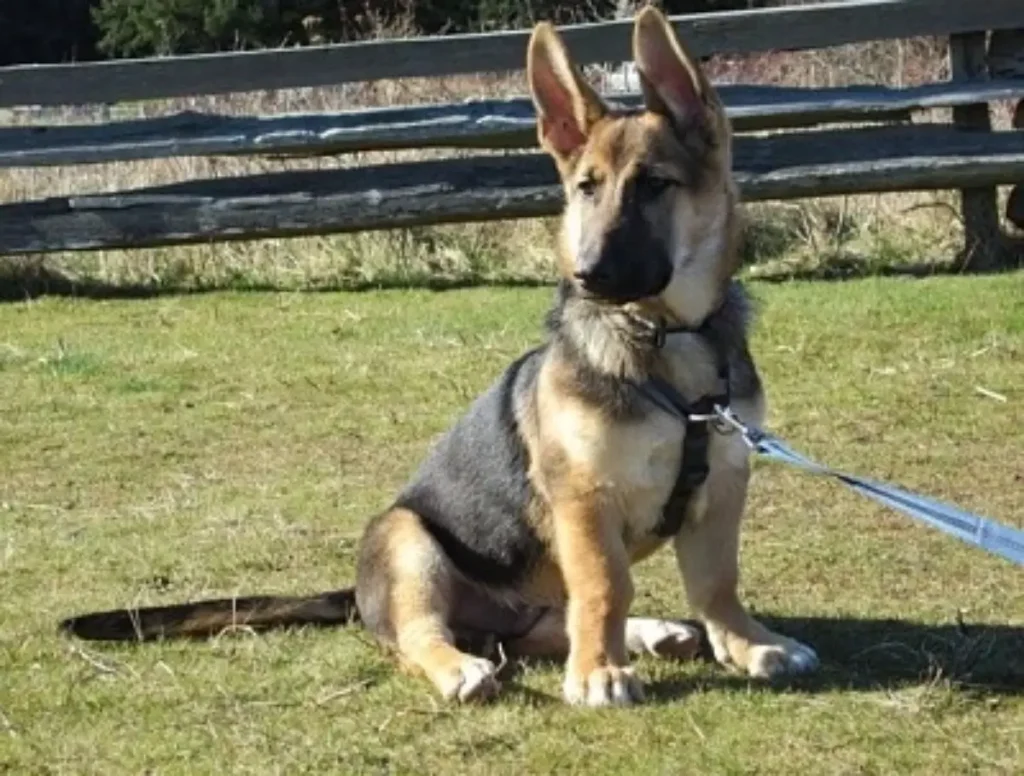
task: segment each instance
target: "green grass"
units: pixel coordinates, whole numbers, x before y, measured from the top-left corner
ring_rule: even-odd
[[[870,503],[836,485],[770,465],[758,465],[744,538],[743,598],[783,629],[816,645],[825,664],[817,677],[769,687],[703,662],[681,665],[640,661],[651,701],[638,709],[593,712],[562,706],[558,667],[534,663],[515,668],[500,701],[486,708],[450,708],[437,703],[424,680],[402,674],[359,630],[296,632],[127,648],[75,644],[54,633],[57,619],[84,610],[253,591],[303,592],[349,583],[360,526],[399,488],[431,441],[512,357],[537,340],[550,288],[307,294],[227,292],[131,301],[41,300],[0,304],[0,772],[18,773],[659,773],[1011,773],[1024,764],[1024,590],[1020,570]],[[1019,525],[1024,513],[1024,274],[988,278],[872,279],[835,283],[752,286],[762,305],[754,343],[769,393],[770,426],[807,453],[859,472],[893,480]],[[637,569],[639,613],[686,614],[668,551]],[[1005,403],[978,393],[978,387],[1003,395]]]

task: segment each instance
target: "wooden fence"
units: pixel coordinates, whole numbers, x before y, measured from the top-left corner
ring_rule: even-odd
[[[0,127],[0,167],[67,165],[188,155],[250,154],[277,157],[284,168],[289,157],[387,149],[429,148],[476,149],[481,153],[460,158],[199,180],[113,193],[87,193],[0,205],[0,255],[132,247],[402,227],[420,224],[551,215],[559,210],[561,195],[551,162],[535,150],[534,113],[526,98],[326,113],[274,116],[225,116],[192,112],[158,118],[97,124]],[[855,42],[929,35],[950,37],[950,80],[901,90],[870,84],[844,88],[786,88],[746,85],[725,85],[720,90],[737,132],[735,170],[745,200],[780,199],[850,193],[961,188],[972,268],[990,269],[1005,263],[994,186],[1024,182],[1024,131],[991,131],[989,102],[1024,98],[1024,0],[858,0],[752,11],[673,17],[676,28],[699,54],[815,49]],[[79,105],[404,78],[523,70],[528,30],[265,51],[68,65],[20,66],[0,69],[0,107]],[[571,51],[581,64],[627,60],[630,20],[562,28]],[[952,124],[914,123],[914,115],[931,108],[953,108]]]

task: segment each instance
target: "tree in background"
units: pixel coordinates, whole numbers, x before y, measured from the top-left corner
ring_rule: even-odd
[[[267,45],[266,36],[281,28],[281,20],[273,13],[272,6],[259,0],[102,0],[92,16],[102,35],[98,44],[99,49],[109,56],[168,55],[178,53],[198,53],[230,49],[241,49]]]
[[[359,39],[395,31],[401,34],[439,34],[528,27],[541,18],[564,24],[610,18],[639,4],[633,0],[0,0],[0,64],[85,60],[102,57],[131,57],[298,45]],[[657,4],[671,14],[731,9],[771,4],[772,0],[663,0]]]

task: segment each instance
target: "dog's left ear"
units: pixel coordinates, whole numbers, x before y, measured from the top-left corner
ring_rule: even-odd
[[[696,60],[677,37],[667,19],[654,6],[647,6],[637,15],[634,26],[633,47],[635,64],[640,77],[646,108],[669,118],[679,126],[706,120],[707,100],[714,97],[713,91]]]
[[[558,160],[566,160],[583,147],[593,126],[608,112],[600,97],[584,79],[572,62],[569,53],[554,26],[546,22],[536,24],[530,40],[527,55],[527,71],[530,88],[538,120],[538,135],[541,145]]]

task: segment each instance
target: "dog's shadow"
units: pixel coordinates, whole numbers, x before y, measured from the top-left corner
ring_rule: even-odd
[[[759,614],[759,619],[769,628],[813,646],[821,658],[821,667],[812,674],[763,683],[714,665],[705,641],[701,658],[708,661],[705,671],[685,670],[674,678],[671,671],[659,671],[659,678],[645,684],[648,702],[668,702],[702,689],[738,689],[759,688],[765,692],[823,693],[828,692],[893,690],[932,683],[950,682],[963,690],[987,695],[1024,696],[1024,628],[1000,625],[966,623],[935,625],[889,619],[858,619],[815,617],[788,617]],[[535,696],[524,687],[516,690]]]

